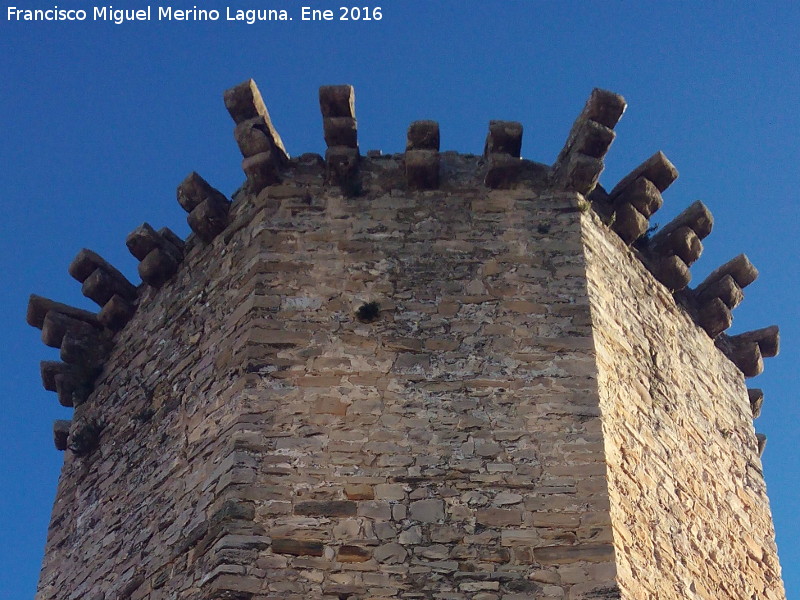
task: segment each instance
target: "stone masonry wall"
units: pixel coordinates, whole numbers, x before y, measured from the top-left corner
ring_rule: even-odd
[[[233,341],[229,334],[230,314],[242,303],[241,263],[248,240],[246,229],[228,244],[206,247],[193,241],[178,275],[161,291],[143,285],[137,312],[127,327],[116,336],[115,348],[89,400],[76,408],[73,423],[95,421],[104,425],[97,450],[82,458],[66,451],[51,522],[36,600],[110,600],[115,599],[200,598],[199,584],[206,569],[198,559],[197,544],[209,544],[209,529],[230,518],[228,507],[219,500],[229,472],[223,463],[229,441],[217,436],[241,411],[236,404],[244,384],[241,368],[223,361]],[[233,210],[247,212],[247,202],[242,202]]]
[[[135,318],[118,334],[116,348],[90,400],[76,409],[75,419],[95,418],[105,423],[98,450],[84,458],[66,456],[37,599],[73,598],[150,600],[175,599],[426,598],[496,600],[618,598],[595,363],[577,193],[488,190],[469,178],[480,158],[442,154],[448,184],[429,192],[386,191],[402,176],[400,161],[389,157],[362,160],[362,195],[346,199],[336,187],[324,186],[324,164],[313,156],[292,160],[287,184],[267,187],[256,197],[241,193],[232,207],[231,225],[207,247],[195,243],[175,279],[143,296]],[[379,303],[377,318],[355,313],[369,301]]]
[[[595,374],[576,196],[486,190],[460,178],[462,188],[416,194],[385,192],[399,168],[393,159],[378,159],[363,165],[365,188],[362,196],[349,199],[320,186],[321,172],[292,176],[293,184],[266,188],[257,201],[265,206],[254,224],[252,298],[246,307],[247,333],[233,358],[256,375],[246,392],[250,399],[238,433],[239,464],[248,465],[249,475],[229,491],[232,501],[253,502],[255,539],[222,538],[218,547],[234,553],[209,582],[211,589],[266,598],[405,598],[498,599],[615,597],[614,573]],[[374,322],[362,323],[354,314],[366,302],[378,302],[381,311]],[[447,167],[473,173],[473,160],[452,156]]]
[[[752,414],[742,373],[715,346],[712,340],[677,306],[667,289],[655,281],[617,236],[609,233],[592,212],[584,215],[584,235],[597,360],[611,503],[611,514],[618,567],[618,580],[624,600],[674,599],[733,600],[784,599],[772,524],[752,420]]]

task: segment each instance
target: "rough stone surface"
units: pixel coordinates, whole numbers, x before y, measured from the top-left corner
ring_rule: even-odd
[[[622,247],[622,241],[608,237],[595,217],[587,213],[584,234],[597,361],[611,505],[613,536],[622,598],[656,598],[668,600],[690,598],[784,598],[771,518],[752,420],[752,410],[743,375],[714,345],[712,341]]]

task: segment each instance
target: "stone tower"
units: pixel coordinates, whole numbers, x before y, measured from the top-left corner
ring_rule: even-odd
[[[647,223],[678,171],[658,152],[608,191],[597,183],[625,101],[611,92],[594,90],[552,167],[520,158],[522,125],[492,120],[482,156],[440,152],[438,123],[423,120],[410,124],[405,154],[359,153],[352,87],[322,87],[320,99],[327,153],[289,157],[253,81],[247,81],[224,94],[247,180],[231,201],[194,172],[179,185],[176,196],[194,233],[184,241],[169,230],[141,225],[125,241],[139,263],[140,285],[134,285],[96,253],[81,249],[68,270],[101,309],[95,314],[32,295],[27,317],[63,361],[42,363],[43,385],[74,411],[73,421],[54,424],[55,445],[65,452],[37,600],[540,600],[770,600],[785,599],[760,458],[764,441],[752,429],[763,395],[745,384],[779,348],[777,327],[728,336],[732,311],[758,273],[743,254],[691,289],[689,271],[714,223],[708,209],[698,202],[654,234]]]

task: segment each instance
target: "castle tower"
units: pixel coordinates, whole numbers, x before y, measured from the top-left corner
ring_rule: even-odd
[[[27,318],[63,361],[42,363],[43,384],[75,411],[73,421],[55,423],[55,445],[65,452],[37,600],[308,600],[312,599],[571,600],[775,600],[785,598],[759,456],[764,442],[752,428],[764,395],[746,383],[778,349],[777,327],[728,337],[731,313],[758,272],[742,254],[691,288],[689,267],[699,256],[714,219],[698,202],[651,236],[648,222],[678,171],[658,152],[608,191],[597,182],[625,102],[615,94],[595,89],[552,167],[520,158],[522,125],[492,120],[482,157],[440,151],[438,124],[426,120],[410,124],[405,153],[387,156],[359,151],[352,87],[330,85],[319,90],[327,154],[289,157],[252,80],[225,92],[247,180],[231,201],[194,172],[178,186],[177,198],[194,233],[186,239],[144,223],[126,239],[143,281],[137,287],[94,252],[81,250],[68,269],[101,309],[95,314],[32,295]]]

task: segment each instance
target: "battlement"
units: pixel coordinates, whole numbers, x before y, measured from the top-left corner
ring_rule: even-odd
[[[124,242],[138,262],[142,284],[135,286],[97,253],[83,248],[69,266],[69,273],[82,285],[81,292],[101,307],[97,315],[32,294],[28,308],[27,322],[41,330],[44,344],[61,350],[62,362],[44,361],[41,369],[44,388],[57,393],[60,404],[73,407],[87,401],[109,353],[139,305],[159,289],[168,295],[171,281],[188,256],[204,246],[228,242],[235,233],[248,224],[259,211],[324,211],[332,208],[321,196],[331,194],[366,202],[402,194],[430,194],[432,202],[441,200],[436,193],[457,194],[477,188],[534,193],[577,192],[575,206],[563,210],[592,211],[617,235],[655,279],[670,290],[676,303],[713,339],[719,349],[749,378],[763,371],[763,358],[777,355],[780,341],[776,325],[730,337],[724,333],[732,324],[732,310],[743,300],[743,289],[757,278],[758,272],[743,253],[717,269],[692,289],[690,266],[702,255],[703,241],[713,229],[713,216],[701,202],[696,202],[651,236],[649,220],[663,205],[662,194],[678,176],[677,170],[661,151],[654,154],[608,191],[598,183],[605,157],[616,135],[613,129],[627,107],[621,96],[596,88],[574,124],[553,166],[521,158],[523,127],[517,122],[491,121],[482,155],[441,152],[439,125],[433,121],[417,121],[409,125],[405,153],[387,155],[372,150],[364,156],[359,151],[354,88],[345,85],[320,87],[320,102],[326,155],[306,154],[290,158],[252,79],[224,92],[224,103],[235,123],[234,137],[242,154],[246,181],[231,201],[194,171],[177,187],[177,200],[194,234],[184,241],[167,228],[156,230],[146,222],[132,232]],[[68,422],[58,421],[53,428],[57,448],[66,449]],[[764,394],[752,389],[754,418],[759,413]]]

